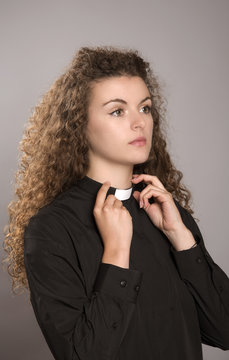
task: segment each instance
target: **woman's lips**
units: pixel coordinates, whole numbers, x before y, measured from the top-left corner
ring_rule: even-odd
[[[131,145],[140,146],[144,146],[146,144],[146,140],[138,140],[134,141],[130,143]]]

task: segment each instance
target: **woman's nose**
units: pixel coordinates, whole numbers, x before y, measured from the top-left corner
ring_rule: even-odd
[[[145,120],[143,118],[141,114],[135,114],[134,116],[133,114],[132,121],[132,125],[134,128],[139,127],[140,127],[144,128],[145,124]]]

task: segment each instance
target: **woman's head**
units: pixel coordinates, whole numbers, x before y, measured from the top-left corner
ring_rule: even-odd
[[[77,179],[85,176],[89,170],[90,150],[96,146],[97,153],[106,149],[97,140],[105,141],[109,146],[107,155],[110,159],[129,162],[134,164],[134,173],[146,173],[158,176],[167,190],[181,203],[184,201],[186,209],[192,213],[188,203],[191,196],[190,192],[180,184],[183,174],[175,168],[166,149],[166,141],[162,131],[165,111],[164,102],[161,92],[159,82],[152,70],[149,63],[142,58],[137,50],[130,50],[107,46],[102,47],[83,47],[78,50],[70,65],[66,70],[54,83],[35,108],[20,144],[22,155],[16,177],[15,198],[8,207],[10,217],[4,244],[8,256],[4,261],[8,262],[8,271],[13,280],[12,289],[23,286],[28,288],[27,280],[24,266],[24,229],[31,217],[37,213],[40,208],[49,203],[61,192],[69,188]],[[108,138],[105,131],[101,132],[97,114],[92,111],[105,97],[105,89],[108,102],[110,94],[126,100],[127,104],[122,104],[125,116],[125,122],[118,116],[119,112],[115,112],[110,119],[110,124],[106,126]],[[129,148],[127,142],[134,140],[138,136],[147,136],[147,145],[139,151],[130,145],[130,152],[125,154],[113,152],[113,147],[121,143],[122,149]],[[105,106],[102,120],[104,125],[109,113],[113,110],[114,103]],[[150,106],[150,113],[147,112],[145,104]],[[140,101],[149,96],[146,100],[139,106]],[[108,139],[111,133],[116,137],[112,139]]]
[[[91,125],[95,125],[95,116],[94,108],[98,103],[98,96],[101,100],[116,94],[120,97],[131,99],[128,104],[129,111],[133,115],[133,107],[140,96],[137,95],[137,91],[147,94],[151,99],[147,101],[150,106],[150,115],[154,122],[155,139],[160,138],[162,141],[162,130],[163,102],[158,81],[152,71],[149,62],[145,61],[139,54],[137,50],[129,50],[107,46],[102,47],[82,47],[76,54],[67,70],[53,85],[53,94],[51,89],[47,94],[51,100],[53,110],[48,124],[46,124],[46,133],[50,131],[50,142],[53,143],[53,133],[55,137],[59,135],[60,142],[59,149],[63,148],[61,152],[66,158],[66,163],[67,169],[74,169],[74,177],[81,178],[88,172],[92,159],[90,150],[93,144],[94,139],[100,146],[99,137],[105,134],[105,130],[96,134],[95,139],[95,128]],[[136,160],[136,164],[144,163],[148,160],[149,162],[155,158],[152,153],[153,149],[150,149],[150,153],[147,158],[141,155]],[[63,174],[66,184],[62,184],[68,187],[72,180],[71,176],[65,176],[68,174]],[[126,90],[132,88],[132,96],[126,94]],[[144,169],[140,167],[134,171],[140,172]],[[53,102],[53,98],[57,98],[54,106]],[[155,149],[158,145],[155,140]],[[148,150],[149,140],[146,147]],[[64,166],[60,163],[62,170]],[[117,116],[117,112],[113,116]],[[66,139],[64,143],[64,136]]]
[[[153,129],[153,120],[151,112],[151,95],[142,77],[136,76],[123,75],[106,78],[96,82],[91,88],[90,93],[90,100],[87,115],[87,124],[86,135],[89,142],[89,167],[93,169],[91,173],[104,174],[106,180],[110,180],[109,175],[113,173],[118,174],[124,174],[125,172],[130,179],[134,164],[144,163],[148,158],[151,150]],[[146,141],[142,146],[129,143],[139,137],[145,137]]]

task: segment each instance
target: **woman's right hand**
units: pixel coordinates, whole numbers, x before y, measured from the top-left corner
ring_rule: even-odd
[[[106,181],[101,187],[98,191],[93,212],[97,226],[103,241],[105,249],[111,251],[117,252],[125,250],[130,250],[130,247],[133,233],[133,229],[132,218],[128,210],[123,206],[122,202],[113,195],[108,195],[107,199],[106,197],[107,192],[110,186],[110,182]]]

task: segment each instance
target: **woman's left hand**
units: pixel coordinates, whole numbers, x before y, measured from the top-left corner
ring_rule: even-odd
[[[185,227],[179,212],[173,198],[172,194],[167,191],[157,176],[154,176],[146,174],[142,174],[138,175],[133,175],[133,179],[131,181],[135,184],[144,181],[147,185],[141,192],[137,191],[134,191],[133,195],[136,200],[140,203],[142,200],[145,211],[155,226],[157,227],[167,235],[171,232],[171,234]],[[150,204],[148,199],[154,196],[154,203]]]

